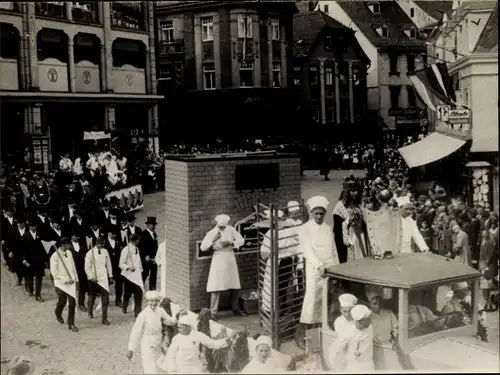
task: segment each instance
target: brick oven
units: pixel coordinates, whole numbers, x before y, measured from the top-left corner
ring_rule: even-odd
[[[230,225],[241,223],[253,212],[257,201],[267,205],[275,203],[285,207],[288,201],[300,199],[301,195],[300,172],[300,157],[295,154],[283,154],[272,152],[173,156],[166,158],[166,202],[165,206],[166,224],[166,281],[162,288],[173,301],[180,304],[193,311],[197,311],[209,305],[209,296],[206,292],[206,285],[211,259],[210,254],[200,252],[198,247],[205,234],[215,225],[214,218],[217,214],[225,213],[231,217]],[[257,272],[258,252],[244,245],[243,250],[236,253],[242,289],[257,289]],[[221,296],[221,310],[229,306],[229,297]],[[243,229],[241,233],[245,236]]]

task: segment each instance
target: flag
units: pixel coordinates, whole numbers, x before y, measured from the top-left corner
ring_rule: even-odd
[[[442,102],[452,106],[456,106],[456,99],[452,81],[445,63],[436,63],[424,69],[416,71],[413,76],[410,76],[410,80],[414,86],[417,93],[424,103],[431,109],[435,111],[436,110],[431,98],[434,96]]]

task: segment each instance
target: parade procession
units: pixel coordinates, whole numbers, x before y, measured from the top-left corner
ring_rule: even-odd
[[[499,246],[498,61],[498,0],[427,1],[242,1],[160,1],[0,2],[0,123],[1,375],[22,375],[243,373],[323,373],[498,372],[500,364],[499,321]]]

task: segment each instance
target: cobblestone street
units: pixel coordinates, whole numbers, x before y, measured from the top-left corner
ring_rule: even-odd
[[[1,267],[1,317],[2,321],[1,346],[2,371],[6,362],[17,355],[24,355],[32,358],[39,372],[46,368],[50,373],[69,374],[122,374],[143,373],[138,354],[130,362],[125,357],[128,338],[134,320],[132,312],[125,315],[113,304],[110,308],[110,316],[111,326],[101,326],[99,314],[91,321],[85,313],[77,311],[76,324],[81,331],[75,334],[56,321],[54,314],[56,299],[50,280],[46,276],[42,294],[46,302],[40,303],[28,297],[23,288],[15,286],[14,276]],[[317,194],[324,194],[331,201],[330,211],[327,216],[331,224],[331,211],[340,194],[341,182],[349,171],[337,171],[331,174],[331,181],[325,182],[314,172],[307,172],[302,184],[302,194],[305,199]],[[137,213],[137,225],[144,227],[145,216],[157,216],[159,241],[164,238],[163,193],[158,193],[146,197],[144,209]],[[232,328],[243,325],[247,326],[252,334],[260,330],[257,316],[238,318],[229,315],[221,318],[221,322]],[[498,312],[488,315],[489,336],[492,344],[498,346]],[[299,354],[298,350],[294,343],[283,345],[282,350],[291,354]]]

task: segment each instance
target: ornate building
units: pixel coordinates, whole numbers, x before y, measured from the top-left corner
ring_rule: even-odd
[[[121,139],[125,140],[124,151],[131,142],[148,142],[153,148],[157,143],[158,123],[156,85],[154,30],[154,2],[123,2],[119,1],[107,2],[88,1],[72,2],[15,2],[0,2],[0,86],[2,158],[14,157],[16,150],[30,150],[32,160],[37,169],[47,170],[64,152],[76,157],[83,151],[83,131],[88,130],[104,130],[115,131]]]

